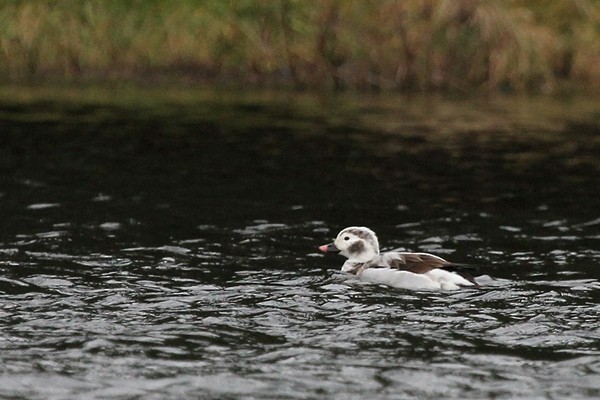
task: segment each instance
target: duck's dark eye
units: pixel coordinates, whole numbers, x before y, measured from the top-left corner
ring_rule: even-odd
[[[344,239],[346,241],[348,241],[350,238],[351,237],[345,236]]]

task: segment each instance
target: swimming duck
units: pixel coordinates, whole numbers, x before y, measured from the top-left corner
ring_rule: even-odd
[[[342,267],[342,271],[356,275],[369,282],[384,284],[398,288],[418,290],[425,289],[458,290],[462,287],[474,287],[478,286],[473,277],[462,271],[460,265],[451,263],[437,256],[426,253],[416,253],[391,251],[380,254],[378,238],[370,228],[352,226],[344,229],[339,233],[333,243],[320,246],[319,250],[328,253],[339,253],[347,258]]]

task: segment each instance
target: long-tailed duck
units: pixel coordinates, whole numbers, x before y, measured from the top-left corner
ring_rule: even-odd
[[[451,263],[435,255],[424,253],[397,252],[395,251],[380,253],[378,239],[375,233],[367,227],[347,227],[340,232],[333,243],[320,246],[319,250],[328,253],[339,253],[348,258],[342,266],[342,271],[356,275],[369,282],[385,284],[393,287],[416,290],[425,289],[457,290],[463,287],[474,287],[478,286],[473,277],[463,271],[460,265]]]

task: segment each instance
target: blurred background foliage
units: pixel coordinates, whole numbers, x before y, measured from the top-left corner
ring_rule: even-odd
[[[6,82],[26,82],[40,80],[73,81],[137,80],[142,82],[177,81],[239,86],[277,86],[303,88],[396,90],[403,91],[494,91],[549,92],[562,88],[597,90],[600,86],[600,8],[598,0],[292,0],[22,0],[5,0],[0,3],[0,78]]]

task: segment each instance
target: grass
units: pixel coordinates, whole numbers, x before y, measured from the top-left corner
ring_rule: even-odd
[[[600,89],[600,9],[598,0],[382,0],[362,1],[340,0],[188,0],[175,2],[167,0],[7,0],[0,3],[0,75],[4,81],[21,82],[50,79],[66,81],[106,80],[117,81],[134,79],[138,81],[177,80],[233,86],[291,86],[302,88],[362,89],[416,91],[490,91],[549,92],[565,86],[595,90]]]

